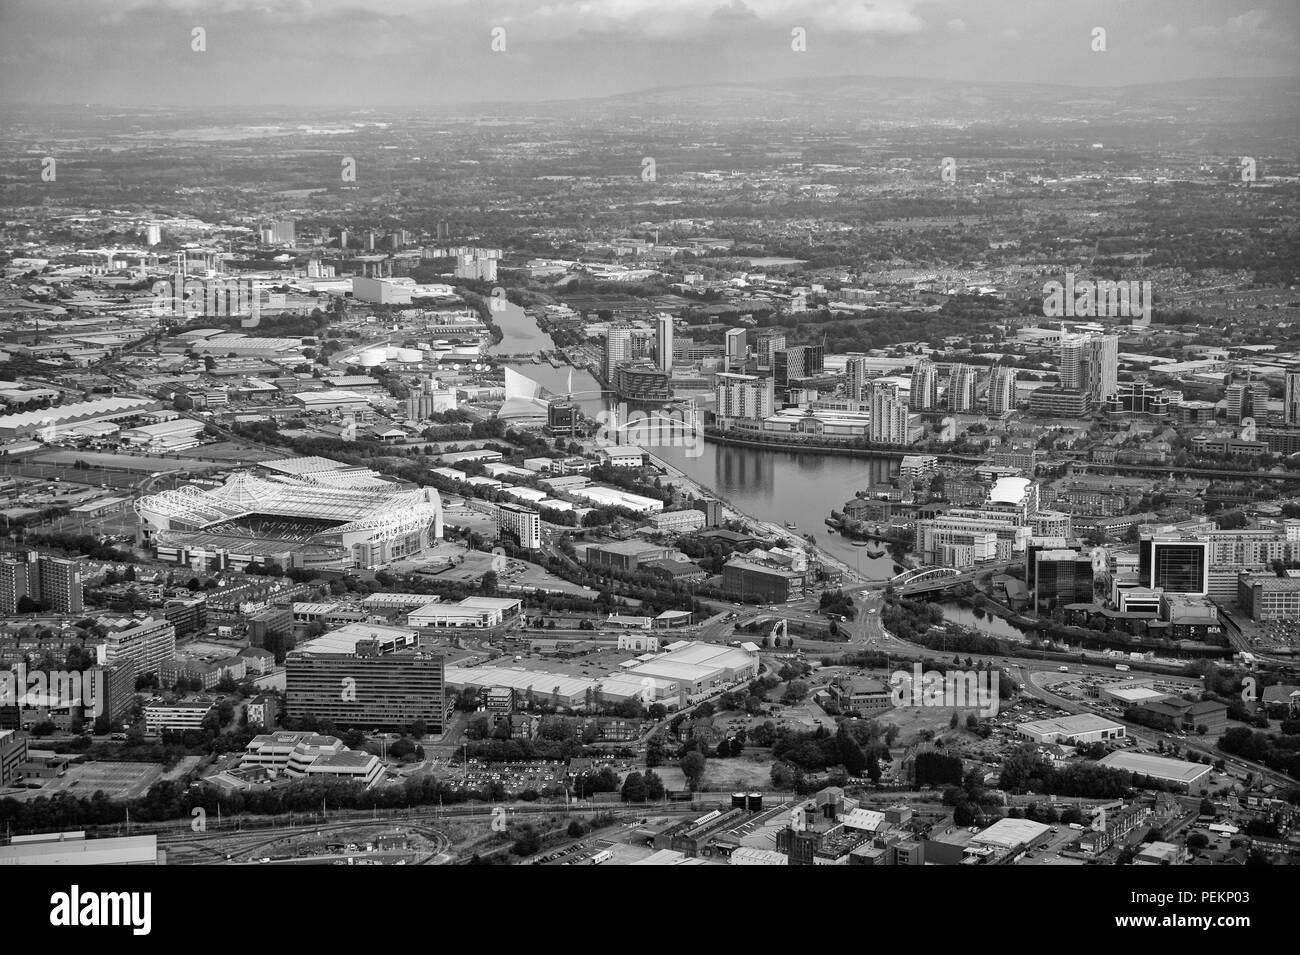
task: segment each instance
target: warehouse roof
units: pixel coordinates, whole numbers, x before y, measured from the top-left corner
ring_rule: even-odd
[[[1068,736],[1107,730],[1122,730],[1124,725],[1094,714],[1079,714],[1069,716],[1040,720],[1021,724],[1019,729],[1039,733],[1058,733]]]
[[[1110,754],[1101,760],[1099,764],[1115,769],[1119,769],[1152,777],[1186,784],[1194,782],[1210,772],[1211,766],[1181,760],[1141,753],[1125,752],[1116,752]]]

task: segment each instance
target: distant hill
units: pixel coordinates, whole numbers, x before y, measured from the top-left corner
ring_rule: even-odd
[[[1022,121],[1146,119],[1211,122],[1285,121],[1300,129],[1300,78],[1209,79],[1120,87],[1095,87],[857,76],[657,88],[593,100],[571,101],[563,105],[585,116],[637,115],[703,121],[798,119],[874,124],[956,123]]]

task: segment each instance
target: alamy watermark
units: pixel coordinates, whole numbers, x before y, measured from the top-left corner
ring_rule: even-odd
[[[981,717],[995,716],[999,709],[999,673],[995,670],[951,670],[944,673],[935,670],[923,671],[920,662],[914,664],[912,671],[898,670],[890,675],[891,704],[896,708],[920,707],[950,709],[975,708]]]
[[[192,278],[180,283],[164,280],[156,281],[152,287],[152,313],[158,317],[180,314],[195,314],[207,317],[239,317],[242,327],[257,327],[260,322],[262,302],[260,293],[252,279],[242,278],[216,279],[202,279]]]
[[[73,670],[29,671],[24,663],[17,663],[12,670],[0,671],[0,706],[16,706],[23,708],[65,709],[75,707],[83,707],[83,717],[96,718],[103,713],[104,697],[104,672],[100,669],[80,671]]]
[[[1054,280],[1043,284],[1043,315],[1049,318],[1121,318],[1140,319],[1143,324],[1150,324],[1153,299],[1151,281],[1120,280],[1076,281],[1074,273],[1066,273],[1064,284]]]

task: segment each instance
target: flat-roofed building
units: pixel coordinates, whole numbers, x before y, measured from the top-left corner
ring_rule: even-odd
[[[760,601],[768,603],[785,602],[804,596],[806,585],[806,572],[784,567],[764,564],[733,556],[723,568],[723,590],[729,596],[743,599],[757,597]]]
[[[641,564],[670,557],[673,553],[673,549],[639,540],[630,540],[588,545],[585,552],[585,561],[588,566],[606,568],[627,572],[635,572]]]
[[[176,652],[176,633],[174,625],[164,619],[147,618],[138,621],[133,619],[111,624],[105,638],[107,664],[112,665],[125,665],[136,678],[150,673],[161,677],[163,667],[174,661]]]
[[[150,734],[158,734],[165,730],[172,731],[198,730],[202,728],[204,720],[215,710],[215,704],[209,700],[188,703],[168,704],[157,704],[144,707],[145,731]]]
[[[628,669],[624,676],[637,680],[648,677],[677,683],[686,700],[720,691],[726,687],[757,676],[759,656],[739,648],[724,647],[706,643],[684,641],[669,646],[664,653]]]
[[[1091,601],[1093,592],[1093,569],[1091,556],[1068,549],[1044,549],[1034,552],[1035,565],[1035,601],[1055,600],[1063,604]]]
[[[166,865],[166,852],[158,848],[156,835],[99,838],[87,840],[84,832],[62,832],[13,837],[9,845],[0,847],[0,867],[32,865],[47,866]]]
[[[691,509],[667,511],[649,515],[647,519],[648,523],[658,531],[673,533],[686,533],[703,528],[706,520],[703,512],[697,509]]]
[[[19,768],[27,758],[28,747],[27,736],[10,729],[0,730],[0,789],[8,788],[17,784],[21,774]]]
[[[358,782],[369,787],[384,778],[383,765],[377,757],[368,753],[350,750],[338,738],[307,732],[280,732],[260,735],[249,742],[240,761],[240,770],[260,768],[273,777],[282,775],[293,779],[329,777]]]
[[[1123,724],[1092,714],[1080,714],[1070,716],[1034,721],[1017,725],[1017,732],[1040,744],[1050,744],[1064,741],[1081,744],[1126,738],[1126,729]]]
[[[1127,771],[1140,776],[1145,776],[1175,785],[1191,794],[1201,793],[1210,781],[1211,765],[1196,763],[1138,752],[1120,751],[1112,753],[1100,760],[1099,764],[1108,768]]]
[[[1238,577],[1237,604],[1254,622],[1262,622],[1300,619],[1300,577],[1278,577],[1274,574],[1252,573],[1240,573]]]
[[[315,717],[332,721],[335,725],[404,730],[417,721],[423,721],[431,732],[440,733],[446,716],[443,655],[419,650],[414,629],[352,624],[301,644],[286,656],[285,714],[293,718]]]
[[[508,502],[498,502],[494,506],[498,538],[509,535],[517,539],[521,547],[528,549],[537,549],[541,547],[540,515],[537,510]]]
[[[519,599],[481,596],[472,596],[453,603],[432,602],[408,614],[407,621],[409,626],[419,628],[486,628],[501,625],[506,619],[516,617],[521,611],[522,603]]]
[[[641,447],[630,445],[604,447],[597,450],[603,463],[615,467],[641,467],[645,462],[645,452]]]

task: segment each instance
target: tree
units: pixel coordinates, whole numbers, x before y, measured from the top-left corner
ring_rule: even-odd
[[[498,575],[494,570],[489,570],[484,573],[480,583],[480,591],[486,596],[494,596],[497,594],[498,582]]]
[[[957,712],[953,711],[950,719],[949,724],[950,729],[956,729],[959,724],[959,717]]]
[[[696,791],[701,781],[706,767],[705,757],[699,751],[692,751],[683,756],[679,762],[679,767],[682,771],[691,790]]]
[[[660,733],[656,733],[650,739],[647,744],[646,751],[646,764],[647,768],[652,768],[663,764],[664,756],[664,744]]]
[[[626,802],[646,802],[648,790],[643,775],[639,772],[631,772],[625,779],[621,790],[622,800]]]
[[[465,733],[466,738],[472,741],[482,740],[488,737],[490,730],[490,725],[486,715],[480,715],[469,721],[466,726]]]
[[[644,779],[646,790],[646,799],[649,801],[657,801],[663,799],[665,794],[665,789],[661,777],[652,770],[648,770],[644,775]]]

